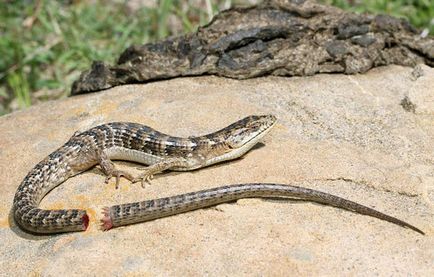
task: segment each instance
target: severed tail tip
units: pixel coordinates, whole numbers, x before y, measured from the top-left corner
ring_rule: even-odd
[[[104,231],[106,231],[110,230],[113,226],[112,220],[110,214],[109,207],[104,207],[102,212],[103,216],[103,217],[101,220],[101,229]]]

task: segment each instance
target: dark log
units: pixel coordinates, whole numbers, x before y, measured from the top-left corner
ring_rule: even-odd
[[[293,0],[273,0],[256,6],[233,8],[220,13],[208,24],[199,28],[196,33],[189,34],[139,46],[131,46],[122,53],[116,65],[112,66],[97,61],[93,63],[91,69],[82,73],[79,79],[72,86],[72,95],[96,91],[124,84],[139,83],[176,77],[209,74],[239,79],[243,79],[266,75],[289,76],[302,76],[320,73],[340,73],[349,74],[362,73],[374,67],[392,64],[408,66],[424,63],[430,66],[434,66],[434,37],[421,38],[416,30],[407,21],[384,15],[355,14],[311,1]]]

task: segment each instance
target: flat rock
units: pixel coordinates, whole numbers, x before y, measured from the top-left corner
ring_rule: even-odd
[[[118,86],[100,93],[89,94],[42,104],[23,111],[0,117],[0,171],[2,175],[0,202],[0,267],[5,275],[59,276],[108,275],[326,275],[397,275],[434,276],[434,69],[422,64],[415,75],[413,68],[394,66],[376,68],[363,75],[334,75],[324,74],[307,77],[267,77],[245,80],[226,79],[212,76],[176,79],[139,85]],[[65,142],[74,132],[112,121],[128,121],[146,124],[166,133],[179,136],[198,135],[215,131],[247,115],[273,113],[280,121],[261,144],[241,159],[191,172],[162,174],[156,177],[151,185],[145,188],[122,179],[120,190],[115,190],[113,181],[106,185],[99,169],[95,168],[68,180],[48,194],[40,205],[44,208],[86,208],[91,217],[90,228],[84,232],[47,236],[35,236],[21,231],[11,218],[11,206],[16,189],[29,170],[38,162]],[[299,201],[245,200],[103,232],[99,228],[100,211],[104,206],[167,196],[228,184],[246,182],[274,182],[300,185],[332,193],[375,208],[413,224],[426,232],[425,236],[384,221],[323,205]],[[118,161],[119,168],[134,171],[137,165]]]

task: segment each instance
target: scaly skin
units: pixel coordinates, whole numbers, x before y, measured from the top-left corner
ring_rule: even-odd
[[[196,169],[240,157],[252,148],[275,125],[276,119],[272,114],[263,116],[249,116],[218,131],[204,136],[183,138],[169,136],[144,125],[133,123],[111,123],[98,126],[79,134],[74,135],[68,142],[35,166],[23,180],[16,193],[13,207],[15,220],[20,227],[29,232],[44,234],[87,230],[89,218],[85,210],[43,210],[38,208],[39,203],[49,191],[69,178],[94,166],[99,164],[103,172],[107,175],[106,182],[112,177],[116,177],[116,187],[118,187],[120,177],[122,176],[133,182],[146,182],[155,174],[168,169],[183,171]],[[326,193],[296,186],[258,183],[260,184],[244,184],[221,187],[166,198],[119,205],[104,209],[103,230],[185,212],[247,197],[292,197],[326,204],[382,219],[424,234],[421,230],[405,222],[354,202]],[[141,175],[135,178],[130,174],[116,169],[111,159],[134,161],[149,165]]]
[[[262,116],[250,116],[236,122],[216,132],[203,136],[184,138],[170,136],[159,132],[147,126],[135,123],[126,123],[118,122],[101,125],[75,135],[65,144],[35,166],[27,175],[18,188],[14,200],[13,208],[15,221],[23,229],[30,232],[43,234],[86,230],[88,223],[88,216],[85,210],[43,210],[38,208],[39,203],[48,192],[69,178],[94,166],[99,164],[107,176],[106,183],[112,177],[116,177],[116,187],[118,187],[120,177],[122,176],[132,181],[147,181],[155,174],[168,169],[184,171],[196,169],[227,160],[238,158],[253,147],[275,124],[276,118],[270,114]],[[130,174],[116,169],[111,159],[134,161],[149,165],[141,175],[135,178]]]
[[[103,213],[102,226],[104,230],[108,230],[112,228],[178,214],[243,198],[249,198],[280,197],[293,198],[311,201],[336,207],[352,211],[357,213],[371,216],[396,224],[400,226],[409,228],[419,233],[424,234],[421,230],[403,221],[352,201],[323,192],[302,187],[282,184],[256,183],[250,184],[240,184],[220,187],[169,197],[113,206],[109,208],[104,208]]]

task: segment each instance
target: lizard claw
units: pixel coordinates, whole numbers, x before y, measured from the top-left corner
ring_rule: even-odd
[[[106,179],[105,180],[106,185],[113,176],[116,178],[116,183],[115,188],[117,189],[119,188],[120,178],[123,177],[132,182],[133,182],[134,179],[131,174],[128,173],[123,171],[118,170],[114,170],[114,171],[107,175]]]
[[[134,178],[132,182],[134,183],[140,181],[143,188],[145,188],[146,184],[146,183],[151,184],[151,180],[153,179],[153,175],[148,173],[144,173],[142,174],[136,178]]]

